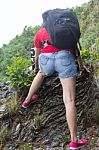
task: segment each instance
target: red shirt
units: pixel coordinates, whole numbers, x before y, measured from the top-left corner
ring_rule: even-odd
[[[42,47],[42,43],[45,41],[49,41],[49,43],[51,39],[50,38],[50,37],[46,31],[46,29],[44,28],[42,28],[36,33],[34,41],[34,46],[37,48],[42,48],[41,51],[41,53],[46,53],[57,52],[61,50],[51,45],[46,46],[45,48]]]
[[[41,28],[36,34],[34,40],[34,46],[37,48],[41,48],[41,53],[46,53],[57,52],[61,50],[63,50],[58,48],[57,48],[52,45],[49,45],[44,48],[42,47],[42,43],[45,41],[49,41],[50,42],[51,41],[50,37],[46,31],[46,29],[45,28]],[[73,49],[66,49],[67,51],[71,51],[71,54],[72,52],[75,56],[75,50]]]

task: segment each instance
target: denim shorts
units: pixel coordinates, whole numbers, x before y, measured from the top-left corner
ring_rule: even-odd
[[[66,78],[75,76],[77,73],[77,66],[75,61],[75,57],[73,55],[70,51],[62,50],[61,51],[52,53],[41,53],[39,56],[39,68],[41,71],[42,72],[46,75],[50,75],[54,73],[55,72],[57,72],[60,79],[61,78]]]

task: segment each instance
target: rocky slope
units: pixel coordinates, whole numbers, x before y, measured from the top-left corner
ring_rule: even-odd
[[[69,134],[68,128],[67,127],[67,123],[65,119],[65,111],[64,104],[62,98],[62,88],[58,78],[57,78],[56,74],[54,74],[49,78],[48,76],[45,80],[38,92],[39,98],[39,99],[32,104],[31,105],[28,109],[23,109],[19,106],[18,110],[12,113],[4,114],[0,120],[0,122],[1,130],[7,127],[10,131],[3,142],[1,148],[4,149],[5,144],[7,148],[13,150],[17,150],[22,149],[21,145],[24,143],[26,144],[27,142],[28,146],[30,146],[29,150],[33,149],[37,150],[42,147],[45,150],[57,150],[64,147],[64,150],[68,149],[67,145],[70,139]],[[91,125],[95,128],[97,126],[93,126],[94,121],[93,117],[96,107],[95,105],[96,101],[96,97],[95,92],[96,84],[92,73],[83,72],[82,75],[77,77],[76,88],[77,91],[76,100],[78,119],[78,133],[79,137],[87,135],[90,145],[90,137],[88,134],[92,133],[93,130],[88,130]],[[98,137],[99,135],[99,128],[96,128],[95,131],[97,135],[96,137]],[[97,142],[98,138],[95,138],[97,144]],[[86,149],[91,149],[91,147]],[[21,104],[21,100],[19,103]]]

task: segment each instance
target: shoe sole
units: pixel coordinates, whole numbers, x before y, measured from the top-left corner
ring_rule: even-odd
[[[27,108],[33,103],[36,101],[37,101],[37,99],[33,101],[26,107],[22,105],[23,108]]]
[[[22,108],[28,108],[29,106],[26,107],[22,105]]]
[[[70,149],[76,150],[82,148],[86,146],[87,145],[83,145],[83,146],[76,148],[74,148],[70,147]]]

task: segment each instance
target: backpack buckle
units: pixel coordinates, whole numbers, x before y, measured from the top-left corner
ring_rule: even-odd
[[[42,45],[43,45],[43,49],[44,48],[49,45],[51,45],[51,43],[47,40],[45,41],[44,41]]]

